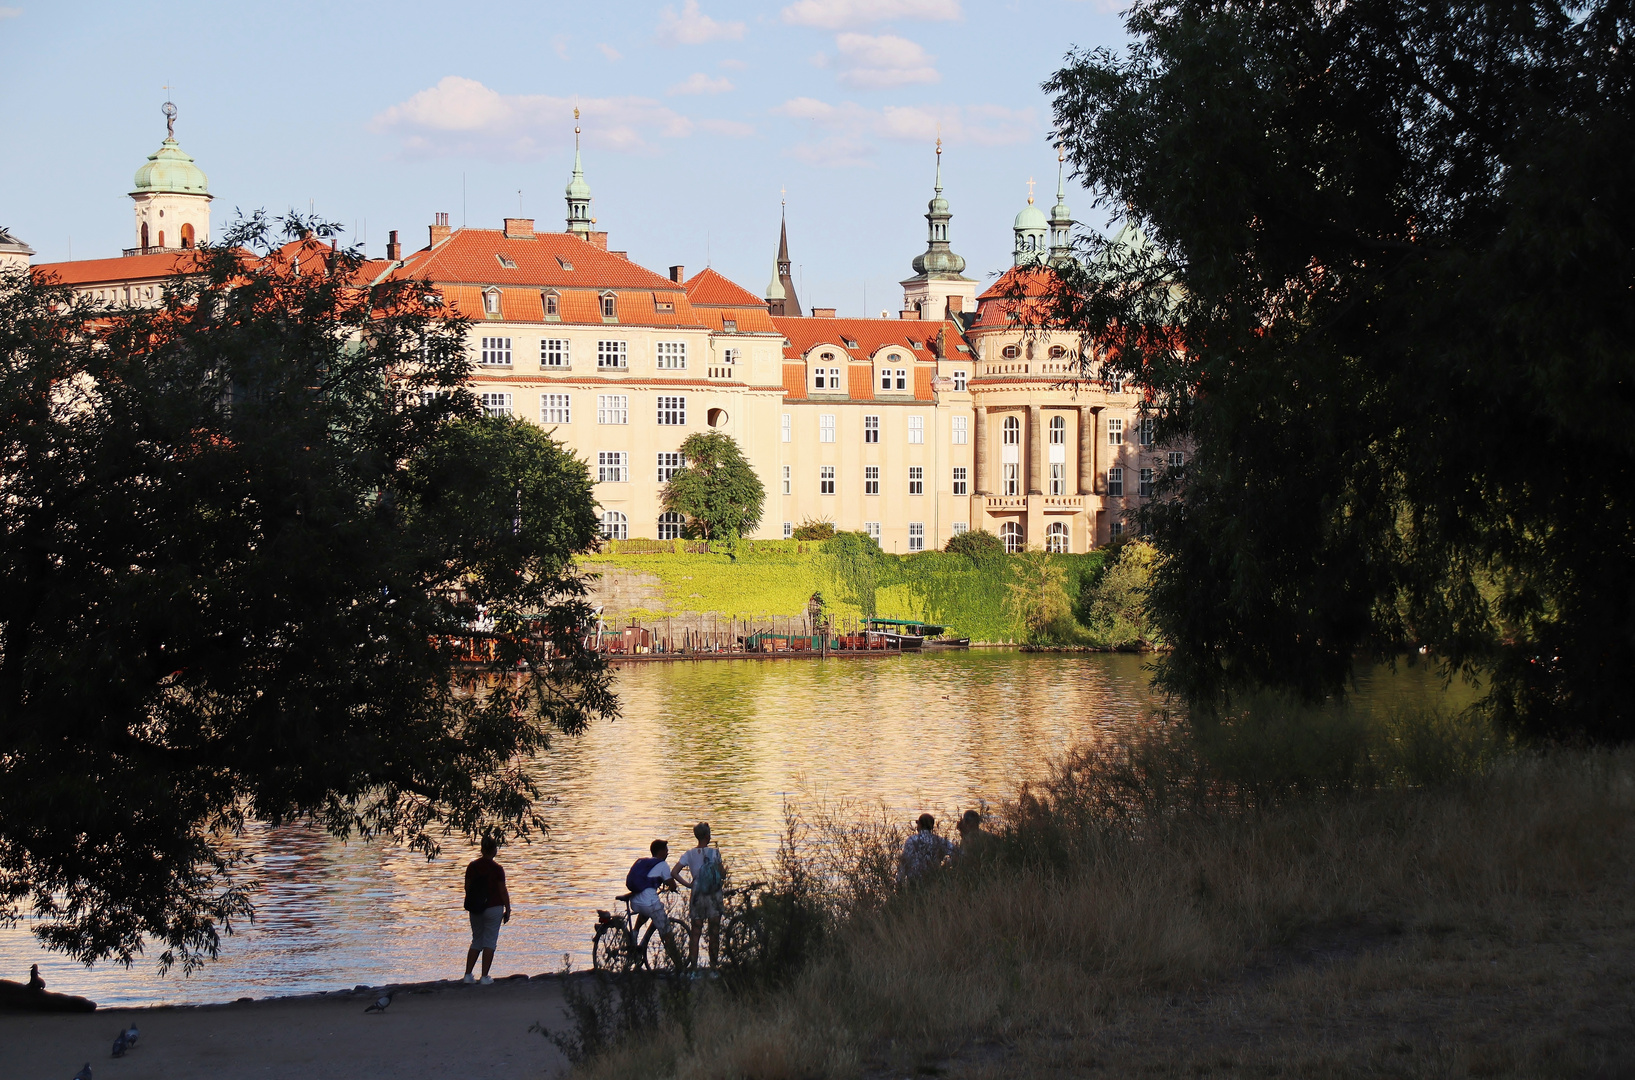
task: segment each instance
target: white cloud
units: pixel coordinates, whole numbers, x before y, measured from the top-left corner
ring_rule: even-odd
[[[882,89],[914,84],[940,82],[940,75],[934,65],[934,59],[919,44],[904,38],[891,35],[872,36],[850,32],[837,35],[839,82],[860,89]]]
[[[940,133],[952,152],[958,153],[961,145],[987,147],[1019,143],[1038,136],[1032,109],[1015,110],[996,105],[948,106],[887,106],[876,109],[849,102],[833,104],[812,98],[794,98],[771,110],[772,114],[809,122],[816,139],[795,145],[789,152],[799,160],[812,164],[834,166],[870,165],[873,152],[870,140],[930,144]]]
[[[503,95],[472,79],[451,75],[378,114],[371,123],[375,130],[400,135],[405,152],[413,156],[437,156],[472,153],[511,159],[534,159],[571,142],[575,104],[582,109],[584,134],[589,145],[631,150],[649,150],[651,137],[680,138],[693,134],[694,121],[653,100],[639,97],[586,98],[580,99],[542,95]]]
[[[598,48],[609,62],[616,62],[622,59],[622,54],[609,44],[603,43],[599,43]]]
[[[799,0],[783,9],[782,16],[785,22],[824,29],[836,30],[894,20],[915,21],[957,21],[963,18],[959,0]]]
[[[712,77],[701,72],[692,74],[687,79],[668,88],[667,94],[674,95],[716,94],[734,90],[733,82],[724,77]]]
[[[682,9],[678,14],[673,7],[667,5],[661,12],[657,35],[668,44],[698,45],[720,40],[741,40],[745,32],[745,22],[719,22],[702,13],[697,0],[684,0]]]

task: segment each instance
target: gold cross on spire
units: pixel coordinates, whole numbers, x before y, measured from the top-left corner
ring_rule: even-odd
[[[1027,202],[1031,205],[1034,201],[1033,189],[1035,185],[1035,181],[1031,176],[1028,182],[1028,195]]]

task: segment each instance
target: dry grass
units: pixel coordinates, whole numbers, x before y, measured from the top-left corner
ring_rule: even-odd
[[[664,1026],[582,1068],[583,1075],[774,1080],[857,1076],[1048,1077],[1072,1075],[1533,1076],[1631,1075],[1635,1060],[1635,752],[1497,756],[1482,739],[1438,757],[1436,784],[1413,784],[1412,770],[1387,768],[1375,743],[1373,780],[1338,785],[1247,784],[1187,739],[1166,737],[1127,753],[1079,753],[1006,809],[1004,828],[984,855],[925,887],[865,904],[833,928],[820,955],[784,987],[754,995],[695,994],[688,1041],[679,1025]],[[854,843],[858,865],[881,856]]]

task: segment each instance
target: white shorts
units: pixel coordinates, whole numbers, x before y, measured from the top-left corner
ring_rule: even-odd
[[[631,908],[638,913],[648,916],[661,934],[668,931],[669,918],[662,901],[655,892],[650,896],[641,896],[631,901]]]

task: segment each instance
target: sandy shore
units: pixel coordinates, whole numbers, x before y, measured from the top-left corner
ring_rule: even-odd
[[[561,1074],[567,1063],[546,1038],[527,1029],[537,1021],[556,1028],[563,1024],[560,977],[502,979],[487,987],[450,982],[413,984],[396,989],[391,1006],[382,1014],[364,1013],[380,990],[263,1000],[224,1005],[108,1009],[86,1014],[0,1013],[0,1074],[7,1080],[68,1080],[88,1060],[97,1080],[220,1080],[224,1077],[278,1077],[347,1080],[370,1077],[416,1080],[423,1078],[547,1077]],[[115,1032],[135,1021],[141,1032],[139,1045],[121,1059],[110,1058]]]

